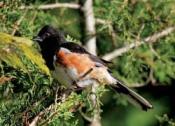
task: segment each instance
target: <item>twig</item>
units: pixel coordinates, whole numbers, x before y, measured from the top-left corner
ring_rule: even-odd
[[[37,16],[37,13],[39,12],[35,11],[31,20],[29,24],[30,25],[32,25],[34,22]]]
[[[15,22],[14,28],[11,34],[11,35],[15,35],[16,31],[18,30],[19,26],[26,15],[27,13],[27,8],[24,13],[16,23]]]
[[[65,89],[59,88],[61,89],[57,88],[56,91],[57,94],[56,94],[54,103],[51,103],[48,107],[47,106],[44,110],[40,111],[38,115],[37,114],[29,125],[30,126],[36,126],[37,124],[40,125],[47,125],[51,119],[55,116],[59,114],[59,109],[55,109],[57,108],[62,104],[63,104],[69,100],[67,99],[70,95],[70,93],[74,90],[67,89],[63,90]],[[82,105],[82,102],[76,102],[76,105],[75,106],[73,105],[68,108],[69,110],[67,111],[73,112],[79,109],[77,108]],[[42,119],[45,115],[49,114],[49,117],[45,118],[47,119]]]
[[[132,83],[134,84],[126,85],[130,88],[138,88],[143,87],[149,84],[147,83]]]
[[[28,125],[31,126],[37,126],[39,122],[43,115],[44,117],[45,113],[47,113],[52,110],[53,110],[55,114],[56,109],[54,109],[55,107],[53,106],[57,106],[57,105],[62,103],[63,101],[64,98],[65,100],[65,95],[66,91],[62,91],[64,90],[58,88],[58,86],[57,86],[56,90],[55,94],[56,92],[55,96],[55,100],[54,103],[51,104],[43,110],[39,112],[39,114],[35,116],[31,123]],[[37,105],[40,103],[38,102],[32,105],[33,108],[35,106],[33,105]],[[45,100],[45,99],[44,97],[41,101]],[[27,113],[27,111],[29,111],[31,108],[30,109],[26,111],[25,113]],[[29,122],[28,120],[24,122]],[[59,102],[56,101],[59,100]],[[59,99],[58,97],[59,94]]]
[[[4,5],[4,2],[1,1],[0,3],[0,7],[1,9]]]
[[[111,43],[115,46],[117,36],[114,29],[112,25],[112,22],[110,21],[97,18],[96,19],[96,23],[98,24],[107,25],[109,33],[109,34],[112,38],[112,42],[114,43]]]
[[[86,0],[84,5],[83,10],[85,18],[86,34],[87,38],[86,45],[88,51],[95,55],[96,55],[96,35],[95,37],[96,32],[95,25],[95,19],[93,9],[93,0]]]
[[[49,9],[62,8],[78,9],[82,8],[81,7],[79,4],[73,3],[53,3],[55,4],[50,4],[35,6],[22,6],[19,8],[23,10],[24,9],[38,9],[45,10]]]
[[[54,110],[55,111],[51,112],[50,116],[42,122],[39,124],[43,126],[48,125],[49,121],[55,116],[59,114],[59,112],[57,109],[56,111]],[[70,112],[74,112],[78,110],[78,109],[82,104],[80,101],[79,103],[71,107],[70,107],[68,111]],[[49,109],[46,110],[49,111],[47,110],[52,111],[50,110],[60,105],[65,102],[67,101],[63,98],[64,99],[55,105],[50,105]]]
[[[30,126],[37,126],[38,122],[40,118],[44,113],[42,110],[32,121],[29,125]]]
[[[14,78],[13,77],[9,77],[2,75],[4,76],[0,76],[0,85],[10,81]]]
[[[22,117],[22,123],[23,121],[22,125],[26,126],[30,126],[28,125],[30,124],[28,119],[29,117],[28,118],[28,113],[26,112],[25,111]]]
[[[114,46],[115,46],[115,43],[117,39],[117,35],[112,25],[110,23],[108,26],[110,36],[112,37],[112,41]]]
[[[111,25],[113,23],[111,21],[105,20],[98,18],[96,18],[96,23],[98,24],[102,24]]]
[[[83,113],[80,107],[79,111],[83,118],[88,121],[91,122],[92,122],[92,118],[87,116],[84,112]]]
[[[171,33],[175,31],[175,26],[170,26],[172,27],[169,27],[165,29],[160,32],[154,34],[150,36],[145,38],[145,39],[138,41],[140,40],[135,40],[135,42],[133,42],[130,44],[126,46],[115,50],[110,53],[109,53],[104,56],[103,55],[103,59],[107,60],[111,60],[117,57],[122,55],[123,54],[127,52],[131,49],[137,47],[138,47],[143,44],[148,43],[153,43],[157,41],[159,39],[166,36]]]
[[[56,106],[58,100],[58,96],[59,86],[57,84],[55,95],[55,100],[54,101]],[[56,107],[55,110],[56,112]]]
[[[48,107],[41,111],[39,113],[32,121],[29,125],[30,126],[37,126],[38,123],[41,123],[39,121],[45,113],[46,113],[52,110],[54,111],[52,114],[52,118],[56,113],[57,115],[57,112],[54,106],[57,106],[59,104],[63,103],[63,102],[65,98],[65,92],[61,93],[63,94],[59,94],[61,95],[60,98],[60,102],[59,103],[56,101],[52,104],[48,106]],[[44,121],[44,123],[42,121],[42,125],[45,124],[50,118],[50,117],[48,118]],[[55,100],[58,100],[57,94],[56,96]],[[56,92],[57,93],[58,93],[58,89],[59,90],[57,87]]]

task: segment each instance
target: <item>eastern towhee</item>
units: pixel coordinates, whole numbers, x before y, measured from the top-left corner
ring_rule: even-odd
[[[46,25],[40,30],[38,34],[38,35],[33,39],[38,42],[39,46],[40,46],[42,55],[45,60],[46,64],[51,71],[52,75],[56,79],[67,88],[70,88],[76,85],[77,87],[84,88],[91,85],[95,82],[97,82],[100,84],[104,84],[109,85],[113,88],[118,92],[124,94],[128,96],[138,104],[142,107],[143,110],[146,110],[152,108],[152,105],[145,99],[141,96],[113,77],[107,65],[109,62],[89,53],[89,52],[81,46],[75,43],[66,41],[63,34],[62,33],[51,26]]]

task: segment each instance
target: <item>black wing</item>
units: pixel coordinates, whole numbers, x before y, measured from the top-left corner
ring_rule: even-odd
[[[59,46],[62,47],[66,48],[73,52],[85,54],[88,54],[91,59],[96,62],[100,63],[104,65],[108,65],[106,64],[111,63],[111,62],[105,60],[98,57],[94,55],[93,55],[87,51],[85,50],[87,49],[85,49],[81,46],[75,43],[71,42],[65,42],[67,43],[63,43]]]

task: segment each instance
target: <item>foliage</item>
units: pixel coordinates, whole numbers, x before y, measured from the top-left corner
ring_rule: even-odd
[[[0,82],[0,125],[26,125],[32,121],[40,112],[43,112],[42,117],[39,124],[50,125],[84,125],[83,116],[77,112],[80,104],[87,117],[93,113],[92,107],[89,102],[87,91],[79,94],[73,93],[64,101],[55,103],[57,88],[61,86],[50,77],[49,72],[37,50],[37,45],[30,40],[44,24],[51,24],[69,34],[66,39],[78,43],[85,41],[84,37],[85,33],[83,16],[81,11],[64,8],[59,8],[51,10],[26,10],[28,9],[21,10],[19,6],[26,5],[33,5],[37,6],[42,4],[55,3],[55,0],[49,0],[45,1],[39,0],[4,0],[4,5],[0,6]],[[175,70],[175,33],[173,33],[151,44],[147,44],[131,50],[123,55],[113,60],[113,65],[110,66],[114,76],[123,81],[130,86],[144,84],[144,87],[139,88],[140,93],[149,98],[155,109],[147,112],[142,112],[126,103],[124,98],[113,93],[111,90],[106,92],[104,88],[100,89],[98,94],[101,99],[98,104],[103,104],[102,121],[103,125],[115,125],[122,126],[124,125],[129,126],[137,124],[140,119],[140,125],[149,125],[174,126],[174,120],[173,105],[174,93],[170,90],[174,90]],[[94,13],[96,18],[102,19],[108,21],[113,28],[116,35],[114,39],[112,37],[112,32],[108,24],[97,24],[97,37],[98,55],[101,56],[113,50],[135,42],[135,40],[143,40],[144,38],[175,24],[175,0],[121,0],[94,0]],[[79,0],[62,0],[58,2],[74,2],[79,3]],[[15,32],[16,37],[9,35]],[[20,22],[21,17],[25,17]],[[166,116],[166,114],[171,116]]]
[[[20,68],[24,71],[27,72],[28,66],[23,64],[24,61],[21,61],[26,59],[22,58],[25,56],[31,63],[35,64],[44,72],[48,75],[49,75],[49,71],[47,67],[44,64],[44,62],[42,58],[39,54],[38,51],[33,48],[32,47],[32,41],[31,41],[27,39],[18,37],[14,37],[4,33],[0,33],[0,40],[1,44],[0,51],[1,55],[0,60],[1,63],[3,61],[9,65],[10,65],[15,68]]]
[[[168,119],[170,118],[165,114],[161,117],[157,117],[161,125],[162,126],[175,126],[175,124],[172,119]]]

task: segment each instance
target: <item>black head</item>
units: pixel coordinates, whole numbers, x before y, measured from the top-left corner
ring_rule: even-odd
[[[40,30],[38,34],[33,40],[37,42],[38,42],[39,45],[41,50],[42,55],[46,62],[46,65],[51,69],[53,69],[53,55],[54,57],[56,50],[60,47],[58,46],[62,43],[64,43],[67,41],[64,38],[63,34],[58,30],[52,27],[52,26],[47,25],[45,26]]]
[[[59,43],[64,43],[65,41],[64,36],[60,31],[49,25],[45,25],[39,32],[37,36],[35,36],[33,40],[39,43],[40,44],[47,41],[48,40],[54,40],[58,42]]]

